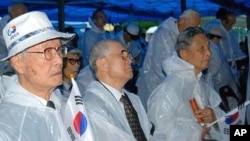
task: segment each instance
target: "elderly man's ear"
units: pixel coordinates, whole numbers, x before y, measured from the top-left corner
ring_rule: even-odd
[[[99,71],[107,71],[108,69],[108,62],[107,58],[104,57],[104,58],[97,59],[96,62],[96,66]]]
[[[182,49],[182,51],[181,49],[179,53],[180,57],[181,58],[186,61],[187,61],[187,59],[188,53],[187,55],[188,51],[186,49]]]
[[[23,65],[25,65],[23,61],[22,57],[19,53],[18,55],[16,55],[10,58],[11,66],[15,69],[17,73],[22,74],[25,70],[25,66]]]

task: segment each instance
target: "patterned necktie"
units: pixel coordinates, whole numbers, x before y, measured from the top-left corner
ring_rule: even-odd
[[[126,115],[128,121],[133,134],[137,141],[147,141],[147,140],[142,129],[140,125],[139,119],[137,113],[134,108],[131,102],[126,94],[124,96],[123,94],[120,100],[124,104],[124,108]]]
[[[55,106],[53,102],[52,101],[48,101],[46,106],[51,108],[55,109]]]

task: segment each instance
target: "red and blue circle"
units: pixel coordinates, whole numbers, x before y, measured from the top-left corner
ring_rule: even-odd
[[[239,112],[237,112],[233,114],[226,117],[225,122],[227,124],[231,124],[235,122],[238,118],[239,116]]]
[[[81,136],[83,135],[83,134],[86,130],[88,125],[86,116],[81,112],[78,112],[74,119],[74,127],[77,133]]]

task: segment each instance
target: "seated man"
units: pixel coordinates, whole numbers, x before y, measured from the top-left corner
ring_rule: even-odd
[[[163,62],[163,68],[168,77],[153,91],[148,100],[148,117],[155,127],[155,131],[153,134],[153,140],[162,141],[200,141],[209,135],[214,139],[221,139],[222,137],[218,129],[213,127],[211,129],[202,125],[213,122],[224,114],[224,113],[219,107],[221,100],[219,96],[202,78],[202,71],[208,67],[211,54],[209,46],[209,42],[204,31],[198,27],[190,27],[181,32],[178,37],[175,48],[176,52],[175,52]],[[193,112],[189,101],[195,98],[200,110]]]
[[[0,140],[3,141],[63,141],[61,140],[67,141],[71,139],[67,136],[67,131],[64,126],[61,115],[63,102],[62,104],[61,99],[60,92],[55,90],[57,86],[62,84],[62,69],[63,63],[62,58],[67,52],[67,48],[61,44],[64,44],[75,35],[58,32],[54,29],[46,14],[42,12],[35,11],[33,12],[26,13],[10,21],[3,30],[3,35],[8,51],[8,55],[4,58],[1,59],[1,61],[9,60],[16,73],[11,76],[0,76],[1,93],[3,94],[3,98],[0,104]]]
[[[146,141],[149,137],[149,124],[146,113],[138,96],[125,90],[124,86],[128,80],[132,78],[133,76],[131,65],[132,58],[130,54],[119,42],[111,40],[103,40],[92,48],[90,54],[90,58],[89,63],[90,67],[93,71],[97,80],[92,81],[89,85],[84,94],[83,98],[90,120],[92,124],[94,133],[97,141]],[[127,101],[123,101],[124,96]]]

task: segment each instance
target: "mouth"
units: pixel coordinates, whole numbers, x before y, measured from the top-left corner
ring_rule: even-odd
[[[51,75],[54,76],[58,76],[58,75],[62,76],[62,71],[58,71],[53,74]]]

